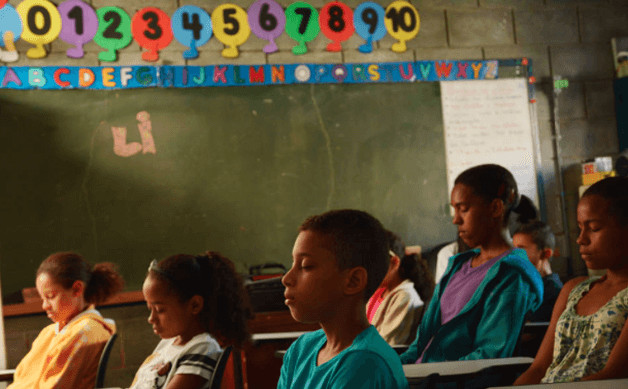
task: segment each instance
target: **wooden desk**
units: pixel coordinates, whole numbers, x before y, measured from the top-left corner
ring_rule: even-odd
[[[410,384],[418,383],[431,376],[440,382],[463,382],[468,379],[472,378],[483,370],[489,368],[518,369],[525,370],[532,362],[534,358],[524,357],[515,357],[511,358],[489,359],[478,360],[458,361],[431,363],[411,364],[403,365],[404,373]]]
[[[12,381],[15,371],[15,369],[1,369],[0,372],[0,382]]]
[[[586,381],[565,383],[545,384],[516,386],[516,388],[527,389],[609,389],[628,388],[628,379],[612,379],[608,380]],[[503,387],[493,387],[492,389],[514,388],[512,387],[501,386]]]
[[[275,357],[275,353],[279,350],[286,350],[296,338],[306,332],[319,329],[318,324],[305,324],[297,322],[292,318],[290,311],[284,311],[257,313],[249,323],[250,330],[252,334],[252,342],[244,347],[245,369],[249,389],[276,389],[282,363],[282,359]]]

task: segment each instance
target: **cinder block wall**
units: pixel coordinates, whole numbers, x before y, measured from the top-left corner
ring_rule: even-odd
[[[408,42],[408,52],[395,54],[390,48],[395,39],[388,35],[376,44],[376,49],[370,54],[362,54],[356,49],[364,41],[355,33],[343,46],[343,51],[334,53],[324,50],[328,40],[321,34],[312,42],[308,43],[308,52],[300,57],[291,53],[295,42],[284,33],[278,39],[279,53],[265,54],[262,49],[266,42],[253,35],[240,48],[240,56],[234,59],[227,59],[219,55],[224,46],[215,38],[200,48],[199,58],[185,61],[181,53],[187,49],[175,40],[160,53],[160,59],[154,65],[186,65],[304,63],[336,63],[402,61],[437,59],[493,59],[527,57],[533,60],[533,69],[537,82],[537,113],[548,220],[558,237],[558,247],[561,254],[571,254],[574,275],[586,273],[586,269],[580,260],[575,246],[577,190],[580,183],[578,162],[592,157],[618,153],[618,147],[612,85],[614,73],[610,41],[612,37],[628,35],[628,0],[411,0],[420,13],[420,30],[416,38]],[[20,59],[8,66],[23,66],[68,65],[83,66],[148,64],[141,59],[142,50],[136,42],[120,51],[117,63],[101,63],[97,56],[102,49],[92,42],[85,46],[86,54],[83,59],[69,59],[65,54],[68,45],[59,39],[47,46],[49,57],[36,60],[26,58],[25,51],[32,46],[21,40],[17,43]],[[565,173],[568,207],[569,231],[564,231],[554,168],[555,155],[552,147],[553,95],[551,76],[561,76],[570,80],[570,87],[559,94],[557,100],[561,136],[559,144],[562,151],[559,156]],[[253,0],[218,1],[209,0],[87,0],[95,9],[113,5],[121,7],[131,16],[138,10],[147,6],[156,6],[171,15],[182,5],[197,5],[211,12],[217,5],[229,2],[248,9]],[[568,278],[566,259],[557,259],[554,266],[562,278]],[[327,0],[309,0],[310,4],[320,9]],[[363,0],[346,0],[347,4],[354,10]],[[285,9],[293,0],[277,0]],[[375,0],[385,7],[393,1]],[[427,245],[441,242],[422,242],[419,236],[415,240]],[[16,7],[22,0],[9,0]]]
[[[144,303],[138,303],[129,305],[107,307],[98,309],[104,317],[115,320],[119,335],[113,347],[108,364],[107,374],[105,384],[110,387],[129,387],[139,366],[151,353],[160,339],[152,331],[152,327],[147,323],[148,311]],[[7,357],[7,366],[14,369],[30,348],[33,341],[44,327],[52,323],[44,314],[38,314],[19,317],[13,317],[5,318],[5,322]]]
[[[356,35],[343,44],[343,52],[333,53],[325,51],[327,40],[323,35],[308,44],[308,53],[297,57],[290,52],[294,42],[284,33],[278,40],[279,52],[267,55],[261,51],[266,42],[252,35],[243,46],[239,58],[227,59],[221,57],[222,44],[214,39],[201,48],[199,59],[183,60],[182,53],[187,49],[174,40],[160,55],[158,64],[171,65],[375,62],[438,59],[493,59],[526,57],[531,58],[537,83],[536,108],[541,145],[541,157],[548,219],[557,235],[562,254],[570,245],[574,275],[587,272],[579,258],[575,243],[576,229],[575,214],[581,161],[595,156],[615,154],[618,150],[612,83],[614,74],[610,39],[614,37],[628,35],[628,0],[412,0],[422,19],[419,35],[408,43],[408,52],[396,53],[389,50],[394,40],[389,35],[378,43],[372,54],[362,54],[356,50],[363,41]],[[112,308],[111,317],[120,316],[120,329],[125,332],[114,353],[110,367],[120,369],[108,383],[112,385],[128,385],[136,367],[157,343],[145,321],[144,308],[130,308]],[[60,40],[48,45],[49,57],[38,60],[28,59],[24,54],[31,45],[21,41],[17,43],[21,59],[9,66],[44,66],[49,65],[100,66],[97,56],[100,49],[94,42],[86,45],[86,56],[81,60],[68,59],[64,53],[68,46]],[[211,12],[217,5],[229,2],[247,8],[252,0],[210,1],[194,0],[87,0],[95,8],[114,5],[124,8],[130,15],[147,6],[156,6],[171,15],[179,6],[191,4],[198,5]],[[7,320],[7,342],[9,350],[9,365],[14,366],[26,351],[28,342],[46,322],[45,317],[32,316],[24,318]],[[552,76],[562,76],[570,81],[569,87],[557,96],[561,155],[555,156],[552,146],[553,100]],[[564,230],[553,161],[558,157],[562,162],[568,205],[569,231]],[[120,52],[117,65],[147,64],[141,60],[141,49],[135,42]],[[568,278],[565,259],[555,261],[554,267],[564,279]],[[327,0],[309,0],[314,7],[321,8]],[[362,0],[346,0],[349,6],[354,9]],[[294,1],[278,0],[285,8]],[[392,1],[375,0],[385,7]],[[116,361],[116,355],[122,355],[126,359]],[[21,1],[11,0],[15,7]]]

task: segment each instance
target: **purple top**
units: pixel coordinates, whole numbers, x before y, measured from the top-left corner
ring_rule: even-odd
[[[451,277],[445,288],[440,301],[441,317],[441,325],[445,324],[459,314],[462,309],[469,301],[484,278],[489,269],[498,261],[510,253],[512,249],[493,258],[481,265],[476,267],[471,267],[472,257],[455,273]],[[428,349],[433,339],[430,339],[423,352]],[[416,362],[417,364],[422,362],[423,353]]]
[[[455,317],[469,301],[484,278],[489,269],[500,259],[508,254],[513,250],[509,250],[477,267],[470,267],[473,257],[466,262],[461,267],[456,273],[452,275],[443,293],[440,301],[441,315],[441,325],[446,323]]]

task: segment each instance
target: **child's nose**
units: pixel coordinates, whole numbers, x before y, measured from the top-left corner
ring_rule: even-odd
[[[153,311],[151,311],[148,318],[148,322],[151,324],[155,323],[154,322],[154,318]]]
[[[50,304],[45,298],[42,302],[42,309],[45,311],[49,309],[50,305]]]
[[[576,243],[579,245],[586,245],[588,242],[588,238],[586,235],[584,230],[581,230],[576,240]]]
[[[292,285],[292,267],[287,273],[286,272],[282,278],[282,284],[287,287]]]
[[[452,221],[453,224],[457,225],[461,225],[462,223],[462,219],[457,211],[454,214]]]

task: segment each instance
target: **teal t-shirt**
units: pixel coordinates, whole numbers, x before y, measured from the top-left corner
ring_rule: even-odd
[[[357,336],[351,345],[336,356],[322,365],[317,366],[317,355],[327,340],[326,335],[323,330],[314,331],[303,335],[293,343],[284,356],[280,379],[278,385],[278,389],[304,389],[335,388],[368,389],[403,389],[408,388],[408,382],[404,375],[400,360],[396,352],[384,341],[372,324]]]

